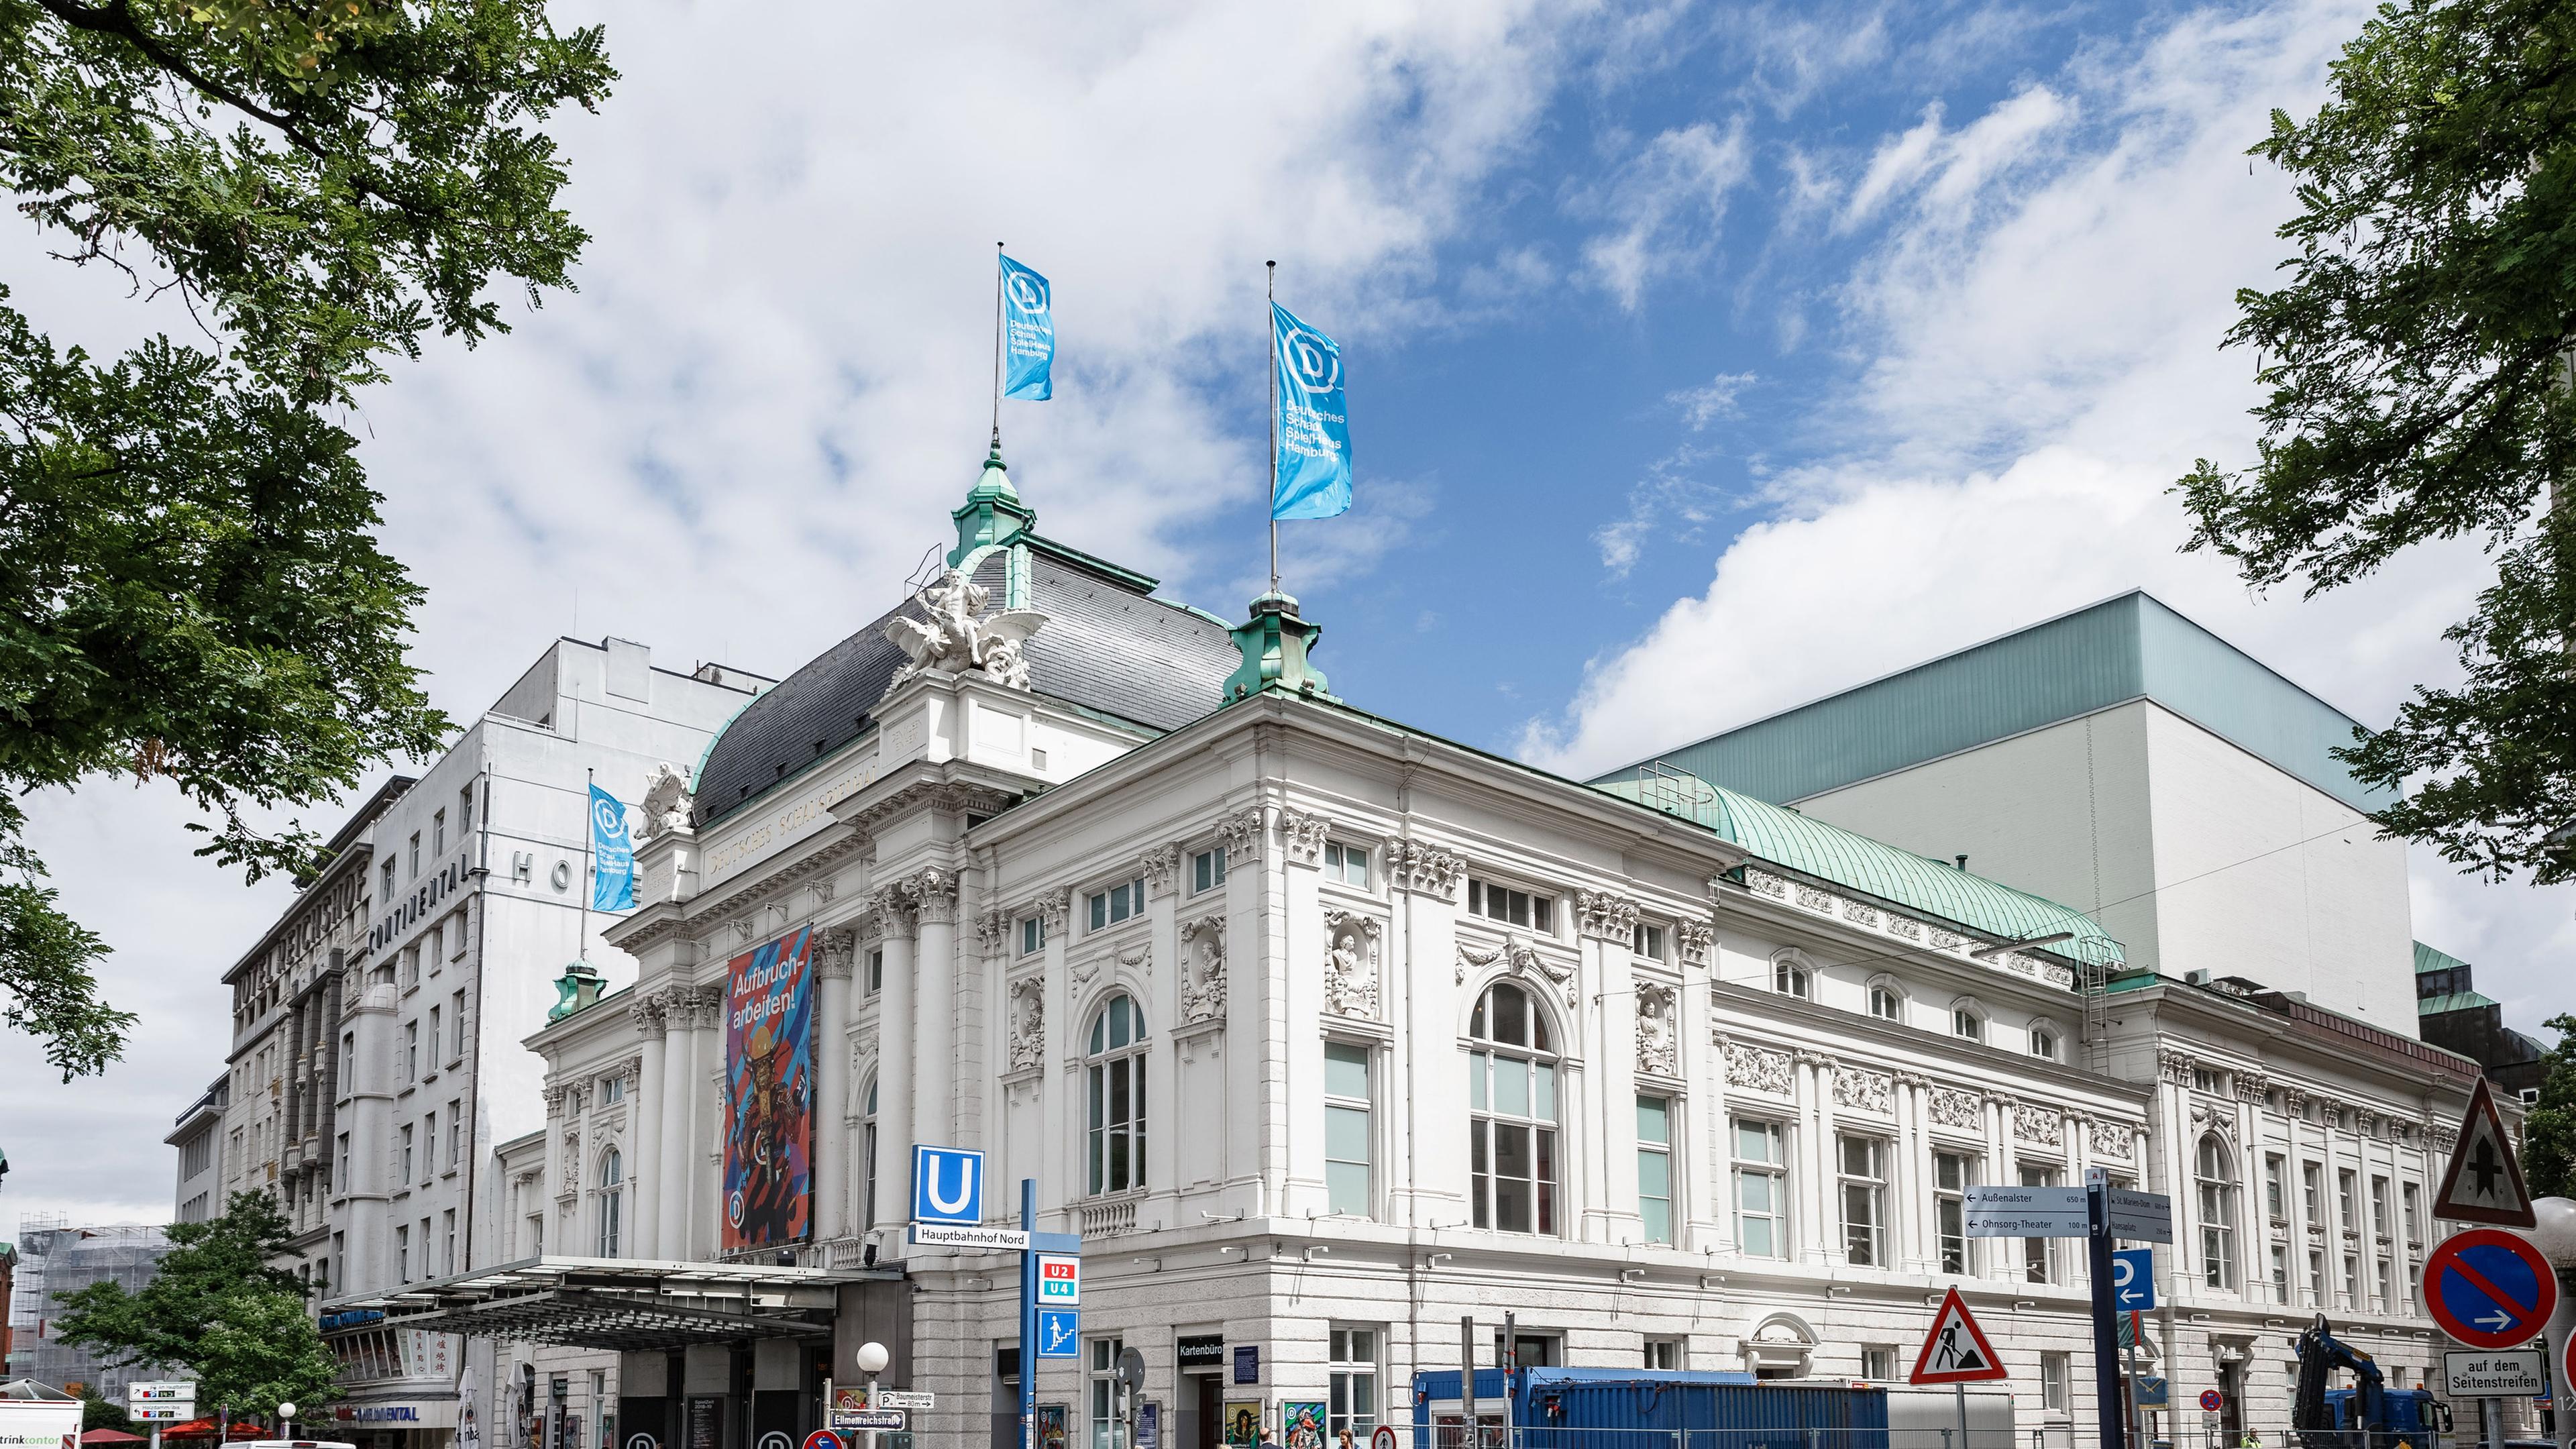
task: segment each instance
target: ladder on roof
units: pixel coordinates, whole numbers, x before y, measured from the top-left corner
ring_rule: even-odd
[[[2082,963],[2080,974],[2081,1012],[2081,1031],[2087,1055],[2087,1067],[2097,1075],[2109,1075],[2110,1053],[2107,1038],[2107,989],[2111,968],[2104,962],[2087,960]]]

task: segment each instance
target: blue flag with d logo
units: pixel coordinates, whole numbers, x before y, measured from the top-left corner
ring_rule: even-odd
[[[1273,302],[1278,456],[1273,482],[1273,519],[1317,519],[1343,514],[1352,504],[1352,477],[1341,359],[1337,343]]]
[[[1001,256],[1004,325],[1005,397],[1046,401],[1052,396],[1051,367],[1055,344],[1051,305],[1051,287],[1045,277],[1005,256]]]
[[[589,810],[594,861],[591,907],[597,910],[624,910],[634,906],[635,869],[623,804],[593,783],[589,788]]]

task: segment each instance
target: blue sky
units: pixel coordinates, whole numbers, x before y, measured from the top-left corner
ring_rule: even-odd
[[[1055,402],[1005,405],[1013,473],[1050,534],[1164,577],[1170,594],[1230,616],[1263,584],[1264,259],[1280,260],[1280,298],[1345,345],[1360,504],[1346,519],[1290,525],[1288,586],[1328,631],[1320,661],[1354,703],[1565,771],[1597,770],[2141,584],[2367,722],[2453,667],[2438,637],[2486,576],[2473,550],[2429,550],[2368,584],[2316,602],[2251,598],[2219,561],[2176,553],[2185,525],[2163,488],[2197,457],[2244,458],[2251,358],[2216,351],[2234,290],[2270,274],[2288,188],[2244,156],[2274,106],[2305,112],[2366,8],[2346,0],[2212,6],[1351,4],[1295,7],[779,5],[755,28],[728,6],[637,0],[600,10],[625,81],[600,115],[565,118],[573,211],[593,233],[579,285],[478,351],[435,346],[356,417],[398,554],[431,589],[417,651],[451,712],[480,711],[556,633],[642,639],[669,665],[711,658],[783,674],[882,612],[975,476],[987,426],[992,241],[1052,277],[1062,346]],[[174,800],[106,785],[34,811],[65,898],[117,946],[108,985],[147,1014],[133,1057],[101,1087],[63,1088],[0,1052],[0,1100],[28,1103],[83,1171],[14,1181],[16,1205],[122,1217],[167,1212],[166,1122],[220,1067],[221,972],[283,904],[190,858]],[[2568,1004],[2538,964],[2575,946],[2570,893],[2470,886],[2418,861],[2416,933],[2468,959],[2524,1025]],[[15,296],[58,332],[109,345],[147,325],[184,329],[10,232]]]

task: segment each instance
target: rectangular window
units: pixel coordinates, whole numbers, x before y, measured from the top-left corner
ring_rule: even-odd
[[[1840,1190],[1846,1261],[1858,1266],[1886,1266],[1886,1199],[1888,1144],[1877,1138],[1845,1135],[1838,1139]]]
[[[1364,889],[1369,886],[1369,851],[1364,848],[1328,842],[1324,857],[1324,871],[1326,878]]]
[[[420,979],[420,948],[417,943],[404,949],[403,956],[403,979],[405,987],[417,987]]]
[[[1646,1242],[1668,1244],[1675,1243],[1670,1099],[1658,1096],[1640,1096],[1637,1100],[1638,1163],[1640,1214]]]
[[[410,1236],[408,1226],[398,1226],[394,1229],[397,1264],[397,1281],[411,1282]]]
[[[1324,1051],[1326,1177],[1330,1212],[1368,1218],[1373,1214],[1372,1162],[1373,1158],[1371,1052],[1363,1045],[1327,1041]]]
[[[2285,1158],[2278,1154],[2266,1154],[2264,1172],[2267,1216],[2277,1221],[2286,1219],[2285,1192]]]
[[[2392,1226],[2389,1199],[2389,1181],[2386,1177],[2374,1175],[2370,1181],[2373,1232],[2384,1241],[2391,1236]]]
[[[604,1079],[601,1090],[603,1103],[614,1103],[622,1101],[625,1095],[625,1079],[621,1074]]]
[[[1033,955],[1042,951],[1045,945],[1044,918],[1035,916],[1022,919],[1019,925],[1019,944],[1018,953],[1023,956]]]
[[[2403,1219],[2406,1238],[2412,1243],[2421,1241],[2420,1193],[2418,1183],[2408,1182],[2401,1185]]]
[[[1964,1275],[1970,1273],[1970,1242],[1965,1229],[1964,1192],[1977,1175],[1974,1160],[1962,1153],[1935,1152],[1936,1247],[1940,1272]]]
[[[2070,1410],[2069,1382],[2070,1378],[2070,1357],[2064,1353],[2042,1353],[2040,1357],[2042,1408],[2047,1411],[2062,1413]]]
[[[2355,1171],[2347,1168],[2337,1170],[2338,1209],[2341,1216],[2337,1226],[2343,1230],[2358,1231],[2360,1222],[2357,1175]]]
[[[1227,857],[1225,847],[1220,847],[1195,853],[1192,858],[1192,894],[1203,893],[1222,885],[1226,877]]]
[[[876,994],[882,990],[884,953],[880,947],[868,951],[866,974],[866,991],[870,994]]]
[[[421,867],[421,836],[417,831],[409,835],[408,874],[410,879],[418,879]]]
[[[336,1155],[337,1163],[335,1178],[341,1191],[347,1191],[351,1182],[350,1172],[351,1138],[350,1133],[339,1133],[336,1140]]]
[[[1089,1398],[1091,1449],[1119,1449],[1124,1437],[1119,1414],[1117,1364],[1124,1345],[1119,1338],[1091,1339],[1087,1386]]]
[[[464,1124],[460,1098],[450,1101],[448,1118],[449,1124],[447,1158],[447,1166],[451,1171],[462,1166]]]
[[[437,971],[445,957],[444,942],[447,924],[443,921],[432,926],[427,938],[427,945],[424,953],[429,963],[429,969],[433,972]]]
[[[413,1179],[414,1163],[415,1128],[407,1124],[400,1129],[400,1173],[397,1181],[407,1184]]]
[[[446,839],[447,815],[445,809],[434,812],[432,830],[433,840],[432,851],[434,855],[443,855],[446,848]]]
[[[433,1006],[429,1009],[427,1030],[426,1034],[431,1053],[431,1068],[435,1069],[442,1035],[441,1026],[442,1019],[441,1008]]]
[[[1093,1053],[1121,1053],[1092,1061],[1087,1070],[1088,1103],[1088,1181],[1091,1194],[1124,1192],[1144,1186],[1146,1139],[1146,1067],[1141,1016],[1126,996],[1113,997],[1099,1021],[1095,1022],[1091,1046]]]
[[[2306,1224],[2322,1227],[2324,1223],[2322,1200],[2322,1170],[2320,1164],[2309,1161],[2302,1164],[2301,1175],[2303,1208]]]
[[[1099,930],[1127,920],[1142,913],[1145,907],[1145,889],[1144,880],[1140,877],[1104,892],[1090,894],[1088,901],[1090,930]]]
[[[1683,1365],[1683,1340],[1669,1338],[1646,1338],[1643,1343],[1643,1367],[1650,1371],[1679,1371]]]
[[[458,826],[460,837],[473,829],[474,793],[470,785],[461,789],[459,793],[458,816]]]
[[[382,906],[389,906],[396,888],[396,862],[389,858],[383,862],[381,869],[381,885],[377,905]]]
[[[2192,1083],[2194,1090],[2207,1093],[2223,1094],[2222,1077],[2217,1071],[2208,1068],[2194,1067],[2192,1071]]]
[[[452,1005],[450,1018],[452,1029],[452,1040],[449,1052],[450,1062],[461,1060],[465,1052],[466,1036],[465,991],[460,989],[452,993],[451,1001]]]
[[[2322,1251],[2313,1250],[2308,1253],[2308,1291],[2310,1299],[2309,1306],[2323,1308],[2328,1306],[2325,1255]]]
[[[442,1215],[443,1237],[443,1273],[452,1274],[456,1271],[457,1229],[457,1212],[453,1209],[447,1209]]]
[[[2058,1240],[2047,1238],[2024,1238],[2024,1274],[2026,1282],[2053,1283],[2058,1281]],[[2053,1168],[2024,1163],[2020,1166],[2018,1175],[2021,1186],[2059,1186],[2059,1173]]]
[[[405,1024],[405,1081],[416,1082],[419,1078],[419,1025],[416,1021]]]
[[[1512,889],[1473,878],[1469,880],[1468,913],[1507,924],[1525,927],[1543,934],[1552,933],[1552,898]]]
[[[1789,1251],[1784,1133],[1780,1124],[1740,1118],[1732,1123],[1735,1235],[1738,1251],[1745,1256],[1768,1259],[1787,1259]]]
[[[1664,929],[1659,925],[1640,922],[1635,926],[1632,935],[1632,953],[1643,959],[1660,962],[1664,959]]]
[[[2346,1308],[2358,1310],[2363,1306],[2359,1261],[2358,1255],[2348,1254],[2343,1257],[2343,1290]]]
[[[1337,1445],[1346,1431],[1355,1445],[1368,1442],[1379,1419],[1378,1354],[1384,1331],[1378,1327],[1336,1326],[1330,1330],[1329,1355],[1329,1396],[1326,1444]]]
[[[419,1180],[424,1186],[434,1178],[437,1164],[438,1146],[437,1115],[434,1111],[424,1115],[421,1125],[422,1171]],[[424,1252],[428,1249],[424,1238]]]
[[[2395,1300],[2395,1283],[2393,1261],[2390,1257],[2382,1256],[2376,1260],[2376,1288],[2379,1296],[2378,1309],[2383,1312],[2392,1311],[2397,1306]]]
[[[1556,1151],[1555,1109],[1556,1069],[1554,1063],[1477,1049],[1469,1054],[1471,1123],[1472,1225],[1509,1232],[1553,1234]]]
[[[1862,1352],[1863,1377],[1869,1381],[1892,1382],[1898,1378],[1898,1348],[1892,1345],[1864,1345]]]

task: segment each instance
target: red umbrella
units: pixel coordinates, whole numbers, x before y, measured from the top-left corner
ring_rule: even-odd
[[[91,1445],[134,1443],[144,1442],[145,1436],[133,1434],[102,1427],[84,1432],[80,1437],[80,1443]]]
[[[211,1418],[200,1418],[170,1425],[162,1431],[164,1439],[213,1437],[216,1432],[216,1426]]]

